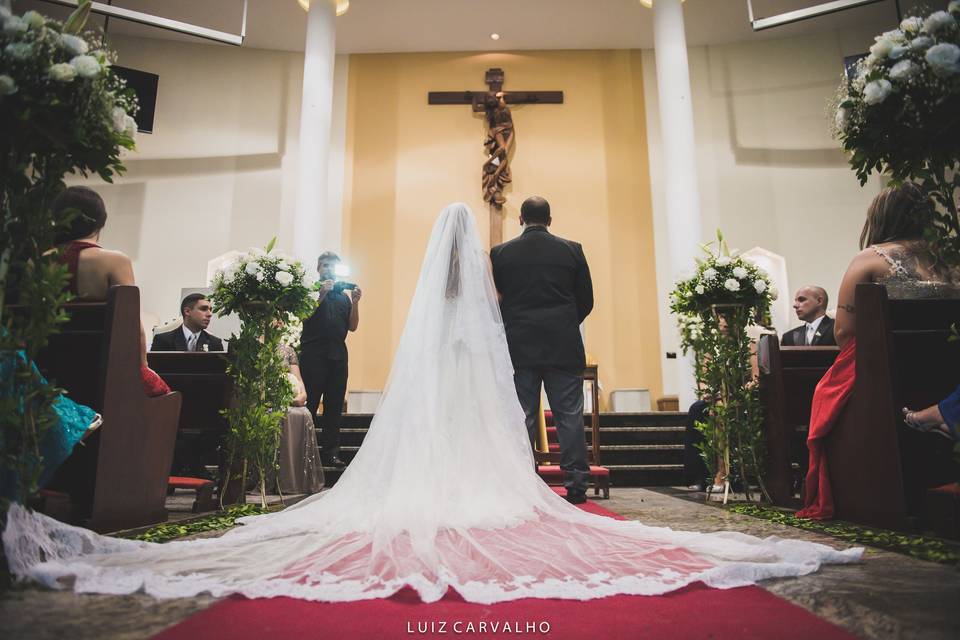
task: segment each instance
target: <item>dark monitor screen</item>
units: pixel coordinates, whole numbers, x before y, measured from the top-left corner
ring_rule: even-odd
[[[137,97],[139,110],[135,118],[139,132],[152,133],[153,127],[158,85],[159,75],[125,67],[113,65],[112,69],[127,82],[127,86],[133,89]]]

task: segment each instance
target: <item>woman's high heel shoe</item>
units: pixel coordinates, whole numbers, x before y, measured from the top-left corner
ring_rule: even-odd
[[[949,440],[954,440],[953,435],[947,425],[943,423],[929,422],[924,422],[918,419],[915,412],[905,407],[903,409],[905,425],[914,430],[924,433],[934,433],[942,436]]]

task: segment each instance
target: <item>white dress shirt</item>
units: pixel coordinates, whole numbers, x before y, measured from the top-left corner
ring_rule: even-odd
[[[806,336],[805,345],[811,345],[815,335],[821,323],[825,316],[820,316],[820,317],[811,322],[806,322]]]
[[[195,333],[188,329],[185,324],[181,327],[185,338],[188,349],[188,351],[197,351],[197,343],[199,338],[200,332]]]

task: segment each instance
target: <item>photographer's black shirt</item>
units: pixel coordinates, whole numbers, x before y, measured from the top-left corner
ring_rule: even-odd
[[[348,331],[352,304],[345,293],[330,290],[312,315],[303,322],[303,328],[301,336],[301,354],[324,357],[335,360],[347,360],[347,352],[345,340]]]

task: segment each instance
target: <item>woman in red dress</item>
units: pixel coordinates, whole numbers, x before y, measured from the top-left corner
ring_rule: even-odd
[[[831,519],[834,511],[825,447],[825,440],[852,393],[855,378],[856,344],[854,332],[856,310],[853,302],[857,284],[874,282],[881,283],[912,281],[949,282],[951,274],[936,257],[922,237],[927,217],[923,213],[930,203],[918,186],[908,183],[898,187],[885,188],[870,204],[860,240],[861,252],[856,255],[848,266],[841,283],[834,332],[840,355],[818,384],[813,398],[807,443],[809,451],[809,465],[804,488],[804,507],[796,516],[814,519]]]
[[[107,215],[103,201],[97,193],[86,187],[75,186],[68,188],[55,199],[53,206],[56,211],[64,213],[72,209],[76,214],[69,227],[57,240],[62,249],[61,261],[66,265],[72,277],[68,288],[77,299],[89,301],[105,300],[111,285],[135,285],[132,263],[129,257],[121,252],[104,249],[98,243],[100,232],[105,226]],[[170,389],[164,381],[147,366],[145,334],[141,325],[141,375],[144,391],[149,397],[170,394]]]

